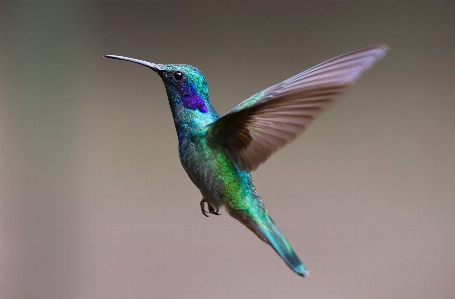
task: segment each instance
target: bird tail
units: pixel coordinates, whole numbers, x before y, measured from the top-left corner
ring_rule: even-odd
[[[284,236],[275,224],[273,220],[267,215],[267,220],[265,224],[257,225],[257,229],[262,233],[266,240],[266,242],[270,244],[278,254],[293,271],[302,276],[308,276],[309,272],[294,251]]]
[[[259,217],[260,221],[249,217],[245,217],[245,215],[231,209],[227,209],[230,215],[241,222],[257,235],[262,240],[266,243],[272,246],[272,247],[290,268],[296,273],[304,277],[309,275],[309,272],[296,254],[286,239],[269,215],[262,215],[265,217]]]

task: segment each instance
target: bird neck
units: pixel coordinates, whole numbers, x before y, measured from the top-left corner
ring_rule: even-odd
[[[184,107],[179,99],[175,99],[168,95],[169,102],[173,117],[175,126],[179,141],[186,137],[191,136],[204,128],[208,125],[215,121],[219,118],[219,114],[217,112],[207,99],[205,102],[208,111],[202,112],[197,109],[194,110]]]

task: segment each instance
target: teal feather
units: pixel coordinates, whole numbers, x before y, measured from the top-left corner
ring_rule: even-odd
[[[269,215],[254,185],[250,172],[255,170],[275,152],[301,134],[317,116],[325,110],[351,85],[359,78],[361,74],[386,54],[388,46],[380,45],[351,52],[334,58],[296,75],[280,83],[265,89],[239,104],[227,113],[220,117],[209,101],[208,87],[205,78],[199,70],[193,66],[181,64],[156,64],[123,56],[107,55],[106,57],[134,62],[148,67],[158,73],[165,86],[179,141],[179,156],[183,167],[192,181],[199,189],[203,198],[201,205],[202,212],[206,215],[204,204],[208,204],[209,213],[218,215],[218,209],[224,207],[229,214],[247,227],[263,241],[270,245],[293,271],[302,276],[308,276],[308,271]]]

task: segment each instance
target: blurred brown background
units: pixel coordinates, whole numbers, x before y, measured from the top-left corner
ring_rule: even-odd
[[[0,7],[0,211],[0,295],[1,299],[144,298],[455,298],[455,255],[455,2],[387,2],[383,3],[337,2],[318,3],[278,2],[165,2],[1,2]],[[177,140],[164,89],[158,76],[145,67],[103,58],[105,54],[125,55],[158,63],[190,63],[201,69],[208,80],[213,104],[223,113],[254,93],[334,56],[380,42],[392,47],[387,57],[367,73],[335,107],[318,119],[302,137],[272,157],[253,174],[259,192],[276,222],[311,272],[305,280],[293,273],[272,250],[222,210],[222,216],[206,218],[200,213],[199,202],[202,197],[181,168],[177,152]]]

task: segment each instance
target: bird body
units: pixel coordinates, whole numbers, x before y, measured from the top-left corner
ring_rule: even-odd
[[[308,272],[270,216],[255,188],[250,172],[256,169],[269,158],[271,154],[297,137],[299,133],[303,132],[312,120],[332,103],[334,99],[356,80],[363,71],[367,69],[384,56],[388,48],[384,46],[374,46],[345,54],[325,62],[258,93],[238,105],[221,117],[210,103],[207,83],[201,72],[193,66],[181,64],[156,64],[123,56],[109,55],[105,57],[129,61],[147,66],[159,74],[165,86],[179,142],[178,150],[181,163],[190,178],[202,194],[201,209],[204,215],[210,214],[219,215],[218,210],[223,206],[229,214],[247,227],[263,241],[271,246],[294,272],[302,276],[307,276]],[[209,211],[204,210],[207,203]]]

